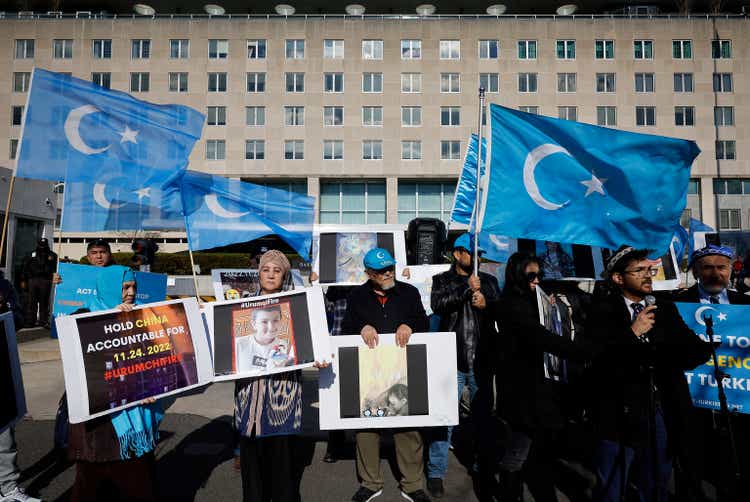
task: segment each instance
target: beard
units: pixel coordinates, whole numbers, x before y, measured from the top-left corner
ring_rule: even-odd
[[[456,264],[463,272],[469,275],[473,274],[473,263],[469,263],[468,266],[464,266],[464,265],[457,261]]]
[[[382,291],[387,291],[395,287],[395,279],[394,279],[389,280],[389,281],[381,283],[379,286]]]

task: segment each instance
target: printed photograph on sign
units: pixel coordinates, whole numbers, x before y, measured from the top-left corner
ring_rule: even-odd
[[[542,262],[542,269],[545,280],[559,280],[565,278],[577,276],[576,269],[573,257],[573,249],[571,244],[567,244],[548,241],[536,241],[536,255]]]
[[[377,233],[341,233],[336,236],[337,240],[336,247],[336,265],[337,267],[336,282],[347,282],[360,283],[366,281],[366,275],[364,271],[363,260],[366,253],[377,246]]]
[[[359,347],[359,372],[361,407],[363,417],[404,416],[409,415],[408,390],[408,371],[406,350],[397,346],[380,346],[374,349]]]
[[[232,320],[235,355],[233,359],[233,368],[235,372],[245,372],[278,368],[297,364],[296,349],[291,308],[288,301],[281,301],[276,304],[252,308],[239,309],[232,312]]]
[[[409,278],[402,278],[401,280],[414,286],[418,289],[425,311],[428,316],[432,314],[431,301],[431,295],[434,276],[447,271],[452,266],[449,264],[442,264],[438,265],[416,265],[408,267],[410,274]]]

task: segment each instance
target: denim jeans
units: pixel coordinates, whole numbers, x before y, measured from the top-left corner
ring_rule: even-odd
[[[444,478],[447,472],[448,466],[448,458],[453,426],[432,428],[430,435],[431,440],[428,451],[427,474],[428,478]],[[457,371],[457,385],[458,399],[460,400],[465,386],[469,388],[470,400],[473,401],[478,389],[474,374],[473,372],[465,372]]]

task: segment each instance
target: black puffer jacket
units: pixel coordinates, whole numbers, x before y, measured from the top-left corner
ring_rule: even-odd
[[[431,293],[431,306],[434,313],[440,316],[440,331],[456,333],[458,371],[467,372],[473,370],[475,366],[475,359],[479,352],[489,355],[493,352],[491,348],[494,344],[497,336],[494,321],[488,313],[486,309],[482,310],[472,307],[471,302],[472,293],[468,283],[468,276],[459,275],[456,271],[454,266],[449,270],[434,277]],[[499,297],[499,289],[496,278],[480,271],[481,290],[488,305]],[[487,350],[478,349],[483,343]]]

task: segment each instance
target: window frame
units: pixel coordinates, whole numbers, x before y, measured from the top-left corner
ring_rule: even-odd
[[[401,60],[422,60],[422,39],[401,39],[400,44],[400,52]],[[416,55],[413,54],[416,52]]]
[[[361,92],[369,94],[383,94],[383,81],[384,77],[382,72],[362,72],[362,81]],[[368,79],[369,76],[371,90],[366,90],[366,82]],[[372,90],[377,87],[375,84],[379,80],[379,90]]]
[[[596,39],[594,49],[594,60],[615,60],[615,39]],[[598,55],[598,45],[601,43],[602,49],[602,54],[600,58]],[[607,46],[611,47],[611,52],[610,56],[607,56],[608,51],[607,50]]]
[[[329,105],[323,107],[323,127],[344,127],[344,106],[340,105]],[[338,115],[340,118],[340,122],[336,124]]]
[[[383,60],[384,46],[382,39],[362,39],[362,60]],[[366,47],[370,46],[371,54],[367,52]]]
[[[190,39],[170,39],[170,55],[169,59],[189,59],[190,45]]]
[[[556,42],[556,48],[555,52],[557,60],[563,60],[570,61],[576,59],[576,39],[557,39]],[[562,43],[562,57],[560,51],[561,47]]]
[[[266,87],[266,72],[246,72],[246,84],[245,88],[247,93],[256,94],[260,94],[265,93]],[[255,90],[250,90],[251,78],[252,75],[253,86]],[[262,90],[258,90],[259,87],[262,87]]]
[[[633,60],[653,60],[654,56],[654,41],[651,39],[638,39],[634,41],[634,47]],[[640,44],[641,57],[638,57],[639,46]]]
[[[246,139],[245,144],[245,160],[265,160],[265,140],[261,139]],[[252,149],[248,148],[252,145]]]
[[[285,60],[300,60],[305,59],[305,39],[285,39]]]
[[[150,59],[151,51],[151,39],[131,39],[131,60]]]
[[[251,105],[245,107],[246,112],[245,115],[245,125],[248,127],[260,127],[266,125],[266,107],[264,106]],[[249,117],[251,116],[250,111],[252,110],[253,123],[250,123]],[[260,116],[261,120],[259,122],[258,117]],[[259,114],[258,112],[262,112]]]
[[[188,76],[188,72],[168,72],[168,86],[169,92],[181,93],[185,93],[189,92]],[[177,79],[177,88],[173,90],[172,80],[175,75]],[[184,77],[184,91],[182,88],[182,77]]]
[[[456,61],[461,59],[461,49],[460,47],[461,43],[461,39],[440,39],[439,42],[439,60],[443,60],[445,61],[449,60]],[[444,56],[444,47],[446,50],[446,56]],[[455,57],[454,54],[454,48],[455,50]]]
[[[538,43],[536,39],[525,39],[517,41],[517,60],[536,60],[538,57]],[[533,52],[533,56],[529,56],[530,52]],[[523,47],[523,58],[522,55],[522,45]],[[533,47],[533,50],[530,49]]]
[[[247,59],[252,60],[265,60],[267,57],[267,52],[268,48],[267,39],[246,39],[246,49]],[[251,48],[254,48],[255,54],[251,56]]]
[[[478,42],[478,60],[495,60],[500,59],[500,40],[496,39],[480,39]],[[486,54],[487,55],[483,56],[483,43],[486,43]],[[493,51],[492,47],[494,41],[494,57],[493,55]]]
[[[344,59],[345,52],[344,51],[345,44],[344,39],[323,39],[323,59]],[[330,47],[326,46],[330,41]],[[340,46],[340,56],[339,53],[339,44]],[[336,43],[340,41],[340,44]]]
[[[221,93],[228,92],[228,72],[208,72],[208,81],[207,92],[212,93]],[[212,77],[214,77],[216,81],[215,84],[215,90],[211,90],[211,85]],[[223,90],[222,87],[222,79],[223,81]]]
[[[226,160],[226,140],[222,139],[206,139],[206,145],[205,160],[210,161],[219,161]],[[213,157],[210,155],[211,151],[209,145],[213,145],[214,148],[213,153]]]

